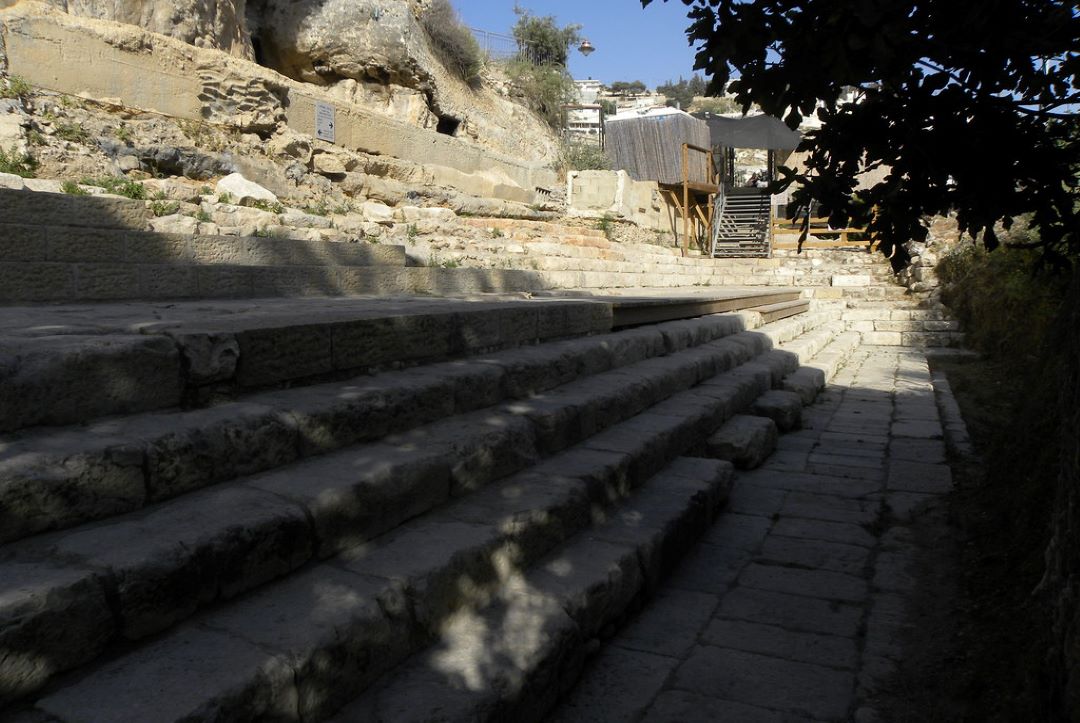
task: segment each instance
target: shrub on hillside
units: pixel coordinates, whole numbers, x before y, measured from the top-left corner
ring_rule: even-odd
[[[507,75],[528,106],[540,115],[547,124],[556,130],[563,127],[563,106],[573,102],[576,95],[576,89],[571,77],[561,65],[535,65],[526,61],[514,60],[507,65]]]
[[[478,43],[470,30],[462,24],[449,0],[434,0],[423,13],[422,24],[436,52],[445,66],[470,85],[478,84],[483,64],[483,55]]]
[[[598,144],[591,142],[564,141],[560,149],[559,158],[559,167],[561,171],[590,170],[608,170],[611,166],[610,160]]]
[[[1080,709],[1080,656],[1073,636],[1080,619],[1080,416],[1080,281],[1075,272],[1052,271],[1039,251],[1007,246],[1036,241],[1024,231],[1009,233],[1000,249],[990,252],[968,245],[944,256],[936,269],[942,284],[942,299],[964,326],[968,344],[986,355],[978,368],[968,385],[982,385],[977,393],[1001,408],[985,418],[968,419],[984,429],[982,476],[963,493],[978,501],[978,514],[967,513],[965,527],[977,566],[967,583],[974,599],[994,598],[993,604],[978,612],[978,622],[991,632],[971,653],[980,681],[996,678],[1016,685],[1007,697],[993,697],[988,705],[1003,719],[1059,719],[1050,710],[1067,710],[1076,721]]]
[[[968,345],[1009,362],[1023,363],[1032,356],[1038,354],[1051,326],[1059,312],[1067,278],[1043,268],[1041,254],[1031,250],[1006,248],[991,252],[972,244],[961,247],[943,257],[936,270],[942,283],[943,301],[964,326]]]
[[[21,153],[13,146],[8,151],[0,146],[0,173],[6,173],[15,175],[26,178],[33,178],[39,165],[37,160],[27,153]]]

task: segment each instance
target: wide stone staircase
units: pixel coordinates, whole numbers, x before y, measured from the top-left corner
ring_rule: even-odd
[[[586,659],[661,589],[664,577],[724,508],[736,466],[758,466],[859,344],[952,344],[958,333],[933,305],[892,284],[887,264],[871,255],[818,253],[762,259],[683,258],[674,247],[613,242],[603,230],[547,221],[457,217],[443,209],[399,209],[376,243],[333,229],[284,226],[273,235],[155,232],[149,203],[115,198],[0,191],[0,389],[0,719],[22,721],[339,720],[344,721],[541,720],[576,681]]]
[[[750,413],[787,428],[859,340],[824,312],[802,312],[768,323],[769,312],[746,310],[649,324],[632,316],[659,303],[621,308],[611,302],[544,299],[505,301],[371,301],[367,311],[314,299],[279,305],[262,299],[245,307],[173,304],[4,308],[5,337],[58,344],[37,356],[64,391],[42,391],[48,384],[5,387],[5,434],[0,440],[0,651],[0,696],[8,715],[36,720],[323,720],[540,719],[575,679],[585,655],[657,590],[666,572],[721,509],[731,484],[733,454],[707,441],[737,415]],[[62,345],[65,336],[103,344],[98,350]]]

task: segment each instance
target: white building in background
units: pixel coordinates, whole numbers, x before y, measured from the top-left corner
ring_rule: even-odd
[[[574,84],[577,90],[578,104],[589,105],[596,104],[598,97],[603,89],[603,85],[601,81],[590,78],[583,80],[573,80]]]
[[[566,137],[581,141],[588,141],[602,146],[604,125],[603,108],[598,104],[580,104],[566,106]]]

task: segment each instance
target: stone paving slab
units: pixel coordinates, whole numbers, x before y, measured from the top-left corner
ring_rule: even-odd
[[[609,720],[620,720],[628,708],[642,721],[715,721],[878,720],[873,695],[896,669],[901,632],[915,623],[906,617],[906,597],[917,583],[912,566],[918,548],[909,526],[914,516],[928,514],[952,485],[927,362],[922,352],[892,347],[861,346],[803,415],[803,429],[781,436],[777,449],[759,469],[739,472],[726,510],[665,584],[665,594],[612,639],[609,649],[586,669],[583,681],[553,718],[560,721],[606,720],[603,710],[619,712]],[[611,685],[615,661],[638,660],[636,685],[629,671],[623,687]],[[657,679],[643,680],[644,661],[656,661]],[[660,682],[661,671],[672,671]]]

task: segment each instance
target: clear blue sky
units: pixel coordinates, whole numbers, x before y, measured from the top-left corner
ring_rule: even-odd
[[[639,0],[519,0],[521,6],[538,16],[554,15],[559,26],[578,24],[583,26],[581,32],[597,49],[589,57],[583,57],[575,48],[571,53],[569,69],[575,79],[593,78],[604,82],[640,80],[651,88],[666,81],[692,76],[695,51],[688,43],[685,30],[689,24],[686,14],[687,8],[680,0],[655,1],[643,10]],[[517,18],[513,12],[515,0],[451,0],[465,25],[491,32],[509,34]]]

